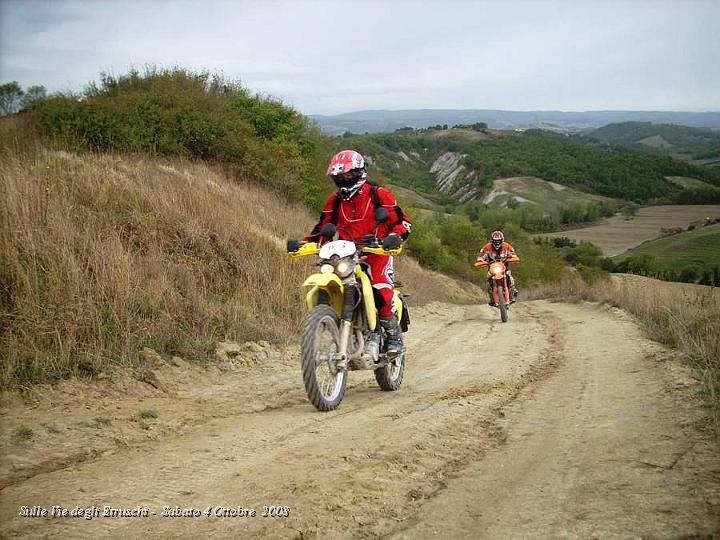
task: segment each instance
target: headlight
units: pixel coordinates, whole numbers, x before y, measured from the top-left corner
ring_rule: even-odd
[[[323,273],[333,273],[334,269],[333,265],[327,263],[320,265],[320,272]]]
[[[354,264],[346,260],[341,260],[336,264],[335,269],[336,273],[341,277],[344,278],[351,274],[354,269]]]

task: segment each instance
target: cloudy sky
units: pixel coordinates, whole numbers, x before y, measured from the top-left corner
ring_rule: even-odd
[[[334,0],[298,1],[124,1],[0,0],[0,83],[16,79],[23,87],[41,83],[51,91],[79,90],[102,71],[118,74],[148,64],[220,71],[255,91],[276,96],[305,113],[330,114],[367,109],[441,108],[493,108],[511,110],[720,110],[720,0],[609,0],[441,1],[395,0],[342,2]]]

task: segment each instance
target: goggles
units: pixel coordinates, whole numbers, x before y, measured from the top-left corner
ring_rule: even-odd
[[[340,173],[332,175],[331,176],[332,179],[338,181],[347,181],[356,179],[356,175],[357,174],[352,171],[347,171],[349,172]]]

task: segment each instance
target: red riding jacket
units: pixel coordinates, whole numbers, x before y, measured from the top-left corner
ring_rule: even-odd
[[[325,224],[332,222],[337,226],[339,239],[359,242],[364,235],[373,234],[377,225],[374,215],[377,205],[385,207],[390,214],[390,218],[379,226],[377,236],[380,240],[393,232],[406,239],[410,233],[411,223],[409,218],[398,205],[394,195],[387,189],[366,182],[354,196],[348,200],[342,199],[338,193],[331,194],[324,206],[319,219],[310,236],[305,237],[305,241],[315,240]]]

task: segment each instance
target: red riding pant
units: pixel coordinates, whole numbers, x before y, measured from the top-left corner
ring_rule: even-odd
[[[366,262],[369,267],[368,273],[373,286],[380,294],[384,301],[384,305],[377,310],[380,317],[388,318],[392,316],[395,311],[393,300],[394,279],[393,260],[392,256],[369,254],[366,258]]]

